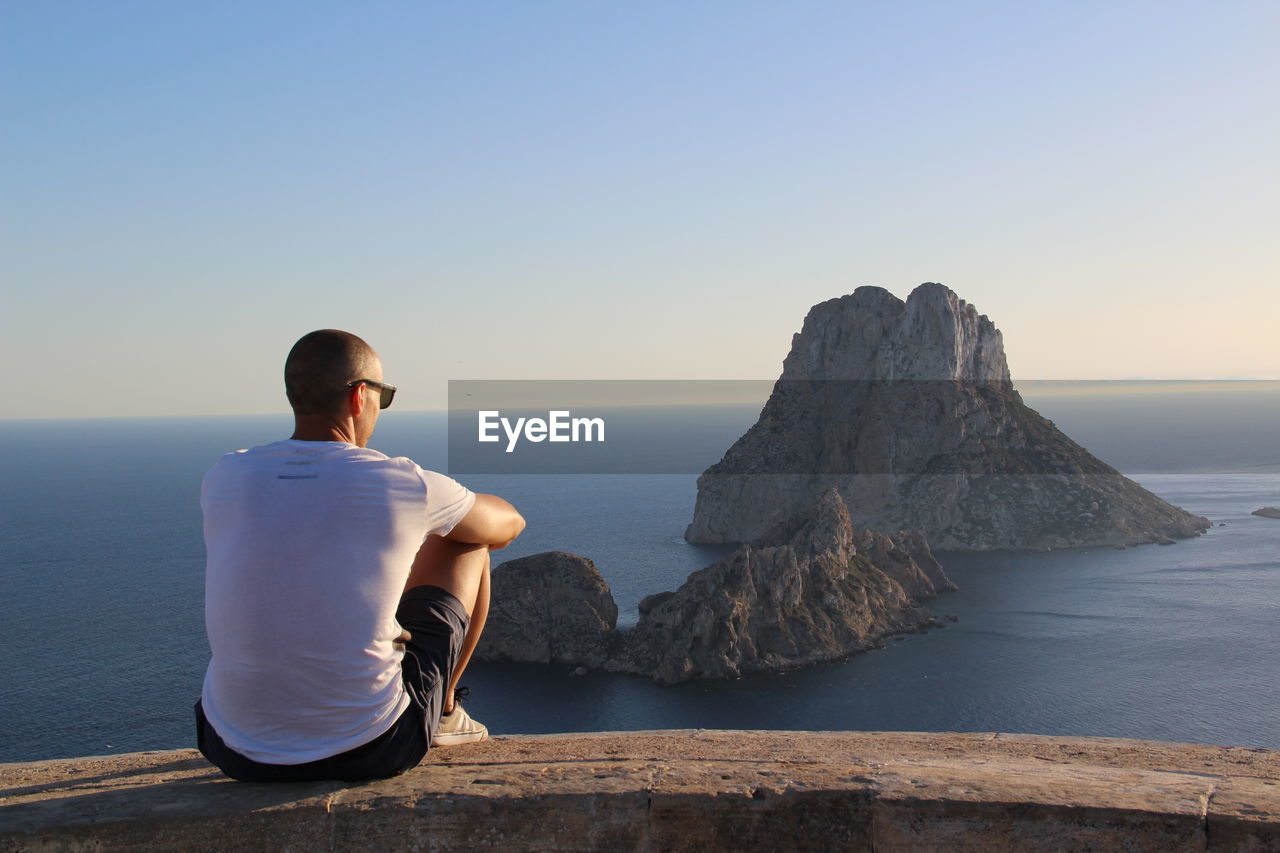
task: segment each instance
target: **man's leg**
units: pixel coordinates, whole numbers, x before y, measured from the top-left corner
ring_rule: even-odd
[[[443,714],[451,713],[454,705],[454,693],[467,666],[485,625],[490,601],[490,559],[488,546],[454,542],[432,534],[424,543],[415,558],[405,590],[424,585],[438,586],[453,594],[463,606],[470,619],[457,662],[444,694]]]
[[[485,567],[481,575],[475,603],[459,657],[458,663],[451,678],[445,695],[443,712],[447,714],[453,712],[455,691],[477,645],[486,623],[490,600],[490,574],[489,553],[486,547],[485,552]]]

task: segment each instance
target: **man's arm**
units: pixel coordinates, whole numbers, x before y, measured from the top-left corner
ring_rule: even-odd
[[[520,535],[525,527],[525,520],[509,502],[495,495],[478,493],[473,507],[452,529],[444,538],[456,542],[487,545],[492,551],[503,548]]]

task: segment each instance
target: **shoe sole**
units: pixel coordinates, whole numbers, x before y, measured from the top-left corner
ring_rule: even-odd
[[[434,737],[432,741],[432,746],[445,746],[471,742],[480,742],[488,739],[488,734],[486,730],[482,732],[467,732],[451,733]]]

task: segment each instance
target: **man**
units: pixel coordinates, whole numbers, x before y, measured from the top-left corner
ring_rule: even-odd
[[[430,746],[484,740],[488,732],[459,705],[458,683],[483,628],[490,603],[489,552],[507,546],[525,528],[522,516],[501,497],[474,493],[448,477],[367,448],[381,409],[391,404],[396,388],[384,382],[379,356],[359,337],[339,330],[319,330],[300,338],[286,358],[284,386],[296,420],[291,439],[225,455],[205,476],[201,498],[207,554],[205,619],[212,655],[196,711],[200,752],[231,777],[248,781],[357,780],[392,776],[418,765]]]

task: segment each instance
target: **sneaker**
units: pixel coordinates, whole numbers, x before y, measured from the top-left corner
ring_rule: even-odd
[[[455,705],[452,713],[442,715],[432,739],[432,746],[445,746],[486,740],[488,736],[487,728],[470,717],[460,703],[458,694],[463,691],[459,690],[455,695]]]

